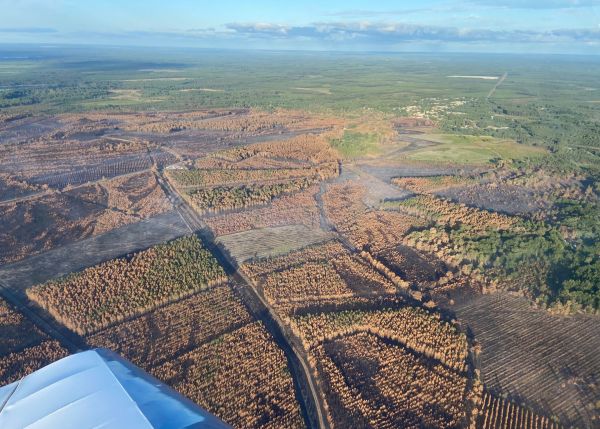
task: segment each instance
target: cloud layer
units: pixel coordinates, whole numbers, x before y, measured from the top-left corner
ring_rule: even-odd
[[[515,9],[564,9],[600,6],[600,0],[472,0],[471,3],[473,4],[489,6],[500,7]]]
[[[416,25],[400,23],[338,22],[330,22],[301,26],[288,26],[276,24],[260,23],[231,23],[226,25],[226,29],[237,35],[252,38],[303,39],[334,42],[351,41],[390,44],[406,42],[489,42],[512,43],[551,43],[562,42],[593,43],[600,42],[600,29],[561,29],[546,31],[518,30],[509,30],[505,31],[484,29],[472,29],[449,27]]]

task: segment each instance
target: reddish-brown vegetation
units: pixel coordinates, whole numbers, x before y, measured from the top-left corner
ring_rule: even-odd
[[[190,294],[227,280],[224,271],[213,256],[202,244],[197,237],[193,236],[179,239],[167,244],[162,244],[136,254],[130,259],[123,258],[112,260],[57,281],[53,281],[27,290],[28,296],[45,309],[64,325],[81,334],[90,333],[126,318],[152,309],[159,305]]]
[[[222,336],[152,370],[153,374],[186,396],[235,427],[294,428],[303,427],[304,423],[294,393],[293,381],[287,369],[287,362],[283,353],[277,346],[261,324],[256,322]]]
[[[294,224],[304,225],[310,228],[317,228],[319,224],[319,213],[314,196],[318,191],[318,185],[313,185],[303,190],[293,194],[282,196],[272,201],[269,206],[256,208],[252,210],[210,217],[204,220],[216,236],[226,235],[256,229]]]
[[[428,195],[420,195],[409,199],[397,202],[387,202],[383,203],[383,208],[401,210],[412,215],[424,217],[440,223],[452,226],[460,224],[478,230],[492,229],[505,230],[517,228],[519,223],[518,218],[468,207],[461,204],[457,204]]]
[[[463,176],[430,176],[426,177],[403,177],[393,178],[391,182],[395,185],[413,192],[423,194],[433,193],[440,190],[454,187],[467,185],[476,181],[472,178]]]
[[[321,376],[333,428],[362,427],[393,428],[397,427],[414,428],[430,427],[449,428],[464,426],[466,418],[467,377],[450,369],[440,363],[415,354],[398,344],[373,334],[362,332],[336,338],[316,346],[311,353],[311,361]]]
[[[132,320],[105,329],[88,337],[87,341],[91,346],[108,348],[117,352],[142,368],[148,369],[170,360],[211,340],[247,324],[253,320],[227,284],[200,292],[193,296],[157,309]]]
[[[467,343],[466,336],[457,330],[455,326],[441,320],[439,314],[430,312],[414,307],[404,307],[399,309],[385,309],[374,311],[343,311],[335,313],[320,313],[297,317],[291,319],[291,328],[302,340],[306,348],[310,349],[321,343],[341,336],[363,332],[367,332],[398,343],[430,358],[435,359],[458,371],[464,371],[466,367],[467,349]]]
[[[0,299],[0,357],[39,342],[45,338],[44,334],[32,323],[20,313],[14,310],[6,303]]]
[[[272,258],[243,265],[243,269],[253,280],[271,303],[278,305],[294,303],[300,306],[308,304],[314,301],[347,298],[355,296],[371,296],[377,293],[387,294],[395,292],[397,286],[372,266],[370,262],[359,255],[351,253],[335,242],[330,242],[322,245],[313,246],[276,258]]]
[[[19,352],[9,354],[0,358],[0,386],[6,384],[16,381],[29,374],[55,361],[67,356],[69,353],[62,347],[58,341],[51,341],[49,340],[32,347],[27,348]]]
[[[324,207],[326,215],[340,233],[346,237],[357,249],[366,249],[375,252],[401,243],[404,236],[413,228],[423,226],[423,221],[411,215],[381,210],[368,210],[363,201],[364,196],[367,191],[363,186],[352,182],[343,182],[345,183],[331,185],[323,197]]]

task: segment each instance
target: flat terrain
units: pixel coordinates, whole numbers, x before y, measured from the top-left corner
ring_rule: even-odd
[[[332,235],[325,232],[320,229],[310,229],[302,225],[290,225],[278,227],[259,229],[222,236],[217,239],[216,243],[222,245],[238,263],[242,263],[254,258],[258,259],[277,256],[283,254],[308,246],[331,239]]]
[[[597,427],[600,421],[600,311],[598,235],[600,230],[599,107],[588,88],[596,88],[600,62],[582,58],[443,55],[194,52],[144,52],[98,48],[93,57],[70,47],[49,51],[1,48],[0,103],[0,385],[15,380],[67,354],[99,346],[114,350],[236,428],[425,427],[532,428]]]
[[[477,297],[451,307],[461,322],[468,326],[481,346],[479,366],[482,373],[482,380],[490,391],[506,395],[517,403],[525,402],[540,412],[557,416],[563,421],[578,426],[586,426],[597,412],[592,405],[599,394],[600,359],[597,353],[597,346],[600,341],[600,320],[593,316],[579,316],[565,317],[550,315],[546,311],[532,308],[525,299],[501,293]]]
[[[0,267],[0,282],[14,290],[19,291],[38,283],[69,274],[118,256],[124,255],[189,233],[189,230],[177,212],[172,211],[143,221],[125,226],[100,235],[63,246],[12,264],[8,264]]]

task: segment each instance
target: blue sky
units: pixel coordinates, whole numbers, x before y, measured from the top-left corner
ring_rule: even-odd
[[[357,0],[311,1],[260,0],[248,1],[220,0],[215,1],[187,0],[0,0],[0,43],[61,43],[232,48],[382,51],[443,51],[572,53],[600,53],[600,0],[487,0],[361,1]]]

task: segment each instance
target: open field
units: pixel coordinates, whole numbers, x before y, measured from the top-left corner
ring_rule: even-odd
[[[599,394],[600,363],[597,352],[600,330],[598,318],[594,316],[578,316],[564,317],[551,315],[543,310],[531,308],[525,299],[504,294],[481,295],[461,302],[451,307],[461,322],[470,328],[481,347],[479,362],[483,382],[491,392],[506,395],[518,403],[523,403],[550,416],[557,416],[565,426],[593,426],[598,417],[598,409],[593,405]]]
[[[216,241],[216,243],[222,245],[236,261],[240,264],[252,259],[263,259],[269,257],[275,257],[311,245],[331,239],[332,235],[325,232],[317,228],[310,229],[302,225],[289,225],[289,226],[255,229],[243,232],[221,236]]]
[[[491,137],[483,136],[455,135],[428,135],[428,138],[440,144],[431,147],[417,150],[406,154],[407,159],[419,161],[459,163],[472,164],[481,164],[489,162],[493,160],[512,159],[518,159],[528,157],[538,157],[542,156],[547,152],[540,148],[524,146],[513,141],[496,139]]]
[[[80,187],[63,192],[53,192],[34,198],[13,202],[0,203],[0,264],[10,263],[51,249],[101,234],[116,228],[158,215],[171,209],[171,204],[157,182],[155,176],[148,172],[125,176]]]

